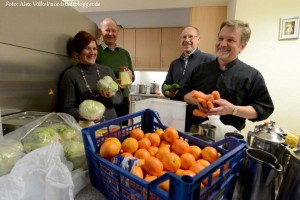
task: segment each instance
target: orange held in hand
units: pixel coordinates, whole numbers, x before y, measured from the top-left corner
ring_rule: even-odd
[[[213,100],[219,100],[220,98],[220,94],[218,91],[214,91],[210,94],[204,94],[203,92],[199,91],[193,90],[190,94],[192,98],[196,99],[201,106],[205,109],[211,110],[210,109],[214,108]],[[207,117],[207,113],[199,109],[196,109],[192,111],[194,116],[206,118]]]

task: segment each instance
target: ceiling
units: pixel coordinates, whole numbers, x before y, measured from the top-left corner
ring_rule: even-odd
[[[136,10],[159,9],[182,8],[196,7],[203,6],[226,6],[230,0],[75,0],[62,0],[65,2],[70,2],[74,3],[78,2],[82,5],[76,6],[71,6],[75,9],[80,12],[106,12],[117,11]],[[88,4],[92,6],[84,6]]]

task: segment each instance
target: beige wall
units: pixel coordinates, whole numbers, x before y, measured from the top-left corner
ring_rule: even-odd
[[[288,40],[278,40],[279,36],[279,26],[281,17],[291,17],[300,16],[300,0],[264,0],[263,3],[259,0],[232,0],[228,7],[228,18],[232,18],[244,20],[248,22],[252,30],[252,36],[245,50],[240,54],[239,58],[249,64],[256,68],[263,74],[275,105],[275,110],[269,120],[275,121],[277,126],[295,132],[300,133],[300,105],[299,101],[300,97],[300,83],[299,79],[300,73],[300,39]],[[248,130],[253,130],[254,124],[249,122],[243,133],[248,133]],[[229,11],[235,9],[235,14]]]

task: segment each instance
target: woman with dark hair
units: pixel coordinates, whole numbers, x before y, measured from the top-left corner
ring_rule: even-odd
[[[95,63],[98,53],[96,40],[90,33],[83,31],[79,31],[74,37],[71,44],[72,50],[78,58],[79,62],[78,64],[72,67],[65,72],[62,78],[60,86],[61,101],[62,111],[71,115],[78,121],[82,118],[79,114],[79,105],[85,100],[94,100],[100,102],[104,105],[106,109],[104,113],[105,120],[113,119],[117,117],[116,112],[114,106],[120,104],[123,98],[122,93],[119,89],[114,95],[111,93],[102,93],[100,94],[97,88],[97,82],[105,76],[110,76],[116,82],[118,82],[113,72],[109,67]],[[97,119],[95,122],[99,121],[101,119]]]

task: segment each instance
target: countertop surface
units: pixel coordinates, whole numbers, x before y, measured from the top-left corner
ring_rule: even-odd
[[[162,94],[152,94],[148,93],[144,94],[136,93],[131,93],[128,95],[133,96],[138,96],[147,97],[152,98],[150,97],[155,98],[167,98]]]

